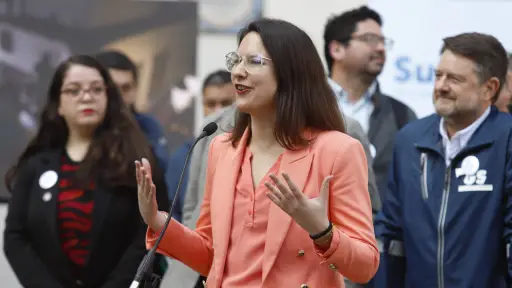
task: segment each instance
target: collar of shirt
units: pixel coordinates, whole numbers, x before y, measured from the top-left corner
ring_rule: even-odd
[[[469,126],[464,129],[457,132],[450,139],[447,134],[444,124],[445,122],[443,118],[441,118],[439,129],[439,132],[442,138],[442,142],[445,150],[445,157],[446,165],[449,166],[452,160],[461,150],[465,148],[470,139],[474,133],[487,117],[490,113],[491,108],[489,106],[484,113],[475,121]]]
[[[335,94],[339,101],[342,100],[346,101],[347,96],[348,93],[336,82],[330,78],[328,78],[328,83]],[[377,89],[377,81],[375,80],[369,87],[363,95],[364,96],[360,99],[370,100],[373,96]]]
[[[330,78],[328,78],[328,82],[331,88],[336,96],[338,104],[342,113],[353,118],[358,121],[362,128],[365,133],[368,133],[370,128],[370,117],[373,112],[374,108],[374,104],[371,100],[374,94],[377,89],[377,83],[378,82],[374,81],[360,99],[356,102],[352,102],[348,101],[348,93],[338,84]]]

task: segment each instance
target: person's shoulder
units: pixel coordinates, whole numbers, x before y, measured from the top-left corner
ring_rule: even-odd
[[[23,160],[19,163],[19,167],[28,168],[30,169],[33,168],[43,165],[50,160],[51,159],[49,159],[52,155],[42,152],[44,153],[38,153],[34,155],[32,155],[27,158]]]
[[[231,133],[223,133],[213,137],[210,142],[205,146],[201,152],[203,156],[208,158],[208,165],[212,165],[215,166],[219,158],[226,154],[230,149],[235,149],[232,145],[231,138]]]
[[[438,133],[439,129],[440,121],[440,116],[434,113],[430,115],[413,121],[412,121],[407,124],[400,130],[396,133],[395,138],[395,144],[403,144],[411,142],[416,142],[420,139],[424,138],[426,134],[427,135]]]
[[[211,146],[216,148],[216,149],[220,148],[223,149],[227,149],[231,147],[232,147],[232,143],[231,139],[232,133],[230,132],[225,132],[215,136],[212,140]]]
[[[50,150],[41,151],[29,156],[18,163],[17,162],[17,168],[24,173],[30,171],[34,171],[40,168],[40,167],[44,167],[59,160],[59,158],[62,154],[60,150],[54,149]]]
[[[339,131],[322,131],[317,134],[312,144],[311,148],[314,150],[319,151],[323,154],[330,155],[335,155],[347,150],[353,149],[358,146],[362,146],[359,141],[347,134]]]
[[[402,106],[409,107],[405,103],[395,97],[394,97],[389,94],[384,92],[379,88],[377,92],[378,97],[387,101],[391,101],[395,102],[399,105],[404,105]]]
[[[350,135],[351,136],[358,136],[363,135],[365,134],[363,129],[360,123],[355,119],[348,116],[344,116],[345,125],[346,129],[346,133]]]
[[[135,112],[135,118],[139,124],[139,125],[152,129],[158,129],[156,130],[161,131],[163,130],[162,126],[155,116],[152,115],[147,113],[141,113],[137,112],[136,114]]]
[[[496,108],[495,115],[495,122],[500,124],[499,126],[508,130],[512,129],[512,115],[509,113],[499,112]]]
[[[508,145],[512,145],[512,117],[509,113],[499,112],[497,108],[492,107],[489,115],[486,120],[481,124],[484,128],[487,139],[494,139],[495,142],[506,141]]]
[[[229,149],[232,148],[231,139],[231,133],[227,133],[223,132],[220,133],[217,132],[214,134],[201,141],[206,141],[197,148],[194,153],[199,153],[204,156],[213,154],[222,154]]]
[[[178,159],[176,158],[180,159],[185,155],[192,146],[194,141],[192,140],[188,140],[190,141],[187,141],[177,148],[174,153],[172,153],[170,157],[171,161]]]
[[[395,97],[391,96],[388,94],[381,92],[379,92],[380,95],[378,96],[382,99],[386,99],[385,100],[391,103],[393,103],[400,109],[404,111],[407,111],[407,113],[416,116],[415,112],[413,111],[411,107]]]
[[[410,107],[402,101],[386,93],[380,92],[379,95],[380,98],[385,99],[388,101],[392,101],[396,103],[396,104],[401,106]]]
[[[216,122],[232,114],[235,109],[234,105],[231,105],[213,113],[205,117],[205,122]]]
[[[355,119],[349,116],[345,115],[343,115],[343,120],[344,120],[347,127],[350,126],[355,125],[360,126],[360,123]]]

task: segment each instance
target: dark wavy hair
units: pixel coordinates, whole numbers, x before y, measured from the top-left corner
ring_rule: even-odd
[[[327,81],[327,77],[324,71],[321,59],[311,39],[304,31],[292,24],[283,20],[267,19],[261,19],[253,22],[239,32],[239,45],[247,34],[254,32],[258,33],[262,40],[264,46],[272,60],[274,72],[277,82],[277,89],[274,101],[277,117],[274,126],[274,135],[279,144],[286,149],[294,150],[299,149],[308,143],[310,139],[303,139],[304,129],[310,128],[320,131],[339,131],[345,134],[345,125],[335,96]],[[230,140],[233,146],[237,145],[245,130],[250,124],[251,119],[249,114],[237,111],[237,116]]]
[[[149,144],[130,111],[123,101],[107,70],[94,58],[86,55],[75,55],[60,64],[57,68],[50,85],[45,106],[40,117],[40,126],[35,137],[31,140],[15,165],[8,170],[5,176],[5,184],[11,193],[18,170],[29,158],[42,152],[60,149],[64,149],[68,139],[69,131],[65,121],[58,113],[60,102],[61,89],[68,70],[74,65],[82,65],[98,70],[106,86],[107,102],[105,117],[94,133],[91,145],[76,175],[79,184],[84,185],[93,177],[112,186],[132,186],[136,185],[134,173],[134,160],[146,157],[154,162]]]

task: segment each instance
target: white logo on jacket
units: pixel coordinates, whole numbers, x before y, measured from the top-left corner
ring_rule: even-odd
[[[493,190],[493,184],[485,184],[487,177],[487,169],[479,169],[480,164],[478,159],[476,156],[470,155],[463,159],[461,163],[461,167],[455,169],[455,173],[457,178],[464,176],[463,181],[464,185],[459,185],[458,192],[485,192]]]

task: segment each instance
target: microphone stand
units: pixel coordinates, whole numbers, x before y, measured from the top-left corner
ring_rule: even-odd
[[[193,144],[189,149],[186,155],[184,167],[182,169],[176,191],[174,195],[169,214],[161,231],[153,247],[146,254],[140,264],[134,279],[129,288],[138,288],[141,282],[146,279],[150,277],[149,272],[154,264],[157,249],[170,222],[172,218],[172,212],[177,200],[186,168],[188,167],[189,157],[191,153],[196,145],[201,139],[214,133],[217,128],[217,124],[214,122],[207,124],[201,133],[196,139]]]

